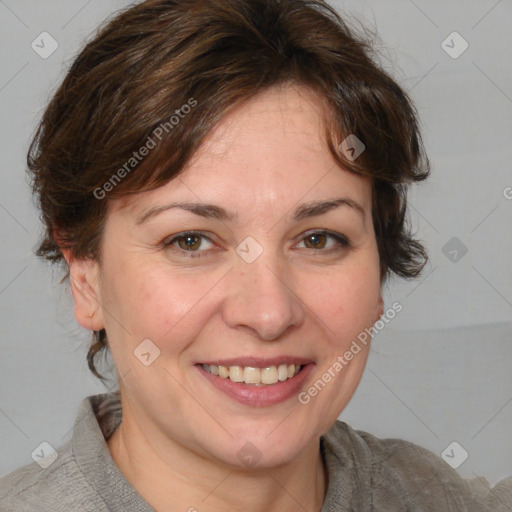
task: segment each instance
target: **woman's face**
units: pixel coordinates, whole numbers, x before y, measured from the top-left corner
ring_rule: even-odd
[[[185,171],[178,178],[156,190],[110,202],[104,234],[101,269],[90,261],[87,275],[100,310],[94,315],[95,329],[105,326],[119,376],[124,406],[142,431],[163,443],[174,443],[204,457],[239,466],[249,463],[269,467],[293,460],[331,426],[356,390],[367,359],[367,346],[341,365],[340,360],[356,338],[382,315],[378,251],[372,221],[370,180],[338,168],[324,143],[321,100],[307,89],[289,87],[269,90],[228,114],[207,139]],[[77,299],[77,315],[83,324],[90,310]],[[307,392],[317,381],[316,391]]]

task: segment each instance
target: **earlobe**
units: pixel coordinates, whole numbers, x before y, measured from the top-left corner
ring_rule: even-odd
[[[381,317],[383,315],[384,309],[384,305],[383,301],[382,296],[379,296],[379,297],[376,308],[376,315],[374,319],[374,323],[378,321]]]

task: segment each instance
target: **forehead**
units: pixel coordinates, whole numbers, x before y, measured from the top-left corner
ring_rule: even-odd
[[[273,209],[292,200],[324,198],[330,194],[336,196],[350,191],[353,198],[364,206],[369,206],[370,180],[340,168],[330,153],[325,136],[326,105],[321,96],[307,88],[289,85],[267,90],[228,112],[205,139],[180,175],[158,189],[121,198],[113,206],[114,211],[121,208],[138,215],[148,204],[177,198],[190,201],[206,201],[214,203],[236,203],[237,198],[255,214],[259,207],[264,213],[272,202]]]
[[[267,147],[276,155],[287,154],[292,161],[300,155],[310,157],[325,154],[328,150],[323,134],[326,106],[323,99],[319,94],[301,86],[288,85],[272,88],[263,92],[227,113],[206,139],[190,163],[192,167],[198,160],[221,158],[228,156],[232,158],[241,158],[247,152],[259,148],[261,157],[265,156]]]

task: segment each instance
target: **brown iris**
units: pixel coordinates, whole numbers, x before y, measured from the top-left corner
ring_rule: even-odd
[[[201,236],[199,235],[189,234],[191,235],[186,235],[178,238],[178,244],[181,249],[189,251],[195,250],[199,248],[201,244]]]
[[[327,236],[326,234],[311,234],[304,239],[304,243],[306,247],[315,249],[322,248],[326,245],[325,244]]]

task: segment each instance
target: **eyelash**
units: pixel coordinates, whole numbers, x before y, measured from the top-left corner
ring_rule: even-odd
[[[300,241],[301,242],[314,235],[325,235],[333,239],[337,242],[337,246],[324,249],[316,249],[312,248],[308,250],[319,254],[320,252],[329,253],[345,249],[351,248],[351,243],[348,238],[343,235],[326,230],[320,230],[318,231],[309,231],[303,235]],[[168,248],[174,245],[179,240],[187,237],[188,236],[197,236],[207,240],[212,243],[214,243],[211,238],[204,233],[199,231],[188,231],[177,234],[170,239],[166,240],[162,244],[164,248]],[[208,250],[203,250],[189,251],[178,248],[177,250],[188,257],[193,258],[197,258],[207,256]]]

